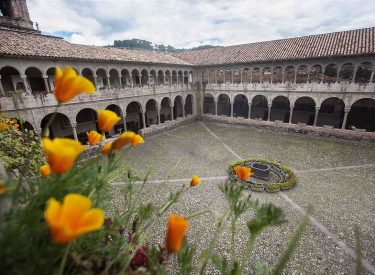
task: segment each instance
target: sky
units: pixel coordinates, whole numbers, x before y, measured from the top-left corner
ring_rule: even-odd
[[[177,48],[189,48],[207,44],[224,46],[315,34],[362,28],[375,26],[375,0],[343,0],[339,1],[323,0],[228,0],[224,1],[202,0],[164,0],[160,1],[146,0],[129,1],[123,0],[27,0],[31,20],[38,23],[39,28],[43,33],[62,37],[72,43],[103,46],[112,45],[114,40],[119,40],[136,38],[151,41],[155,44],[171,45]]]

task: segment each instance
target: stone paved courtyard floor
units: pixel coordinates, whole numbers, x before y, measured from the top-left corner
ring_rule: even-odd
[[[352,274],[355,269],[355,250],[354,227],[358,226],[361,236],[365,272],[375,274],[375,146],[338,141],[323,140],[307,136],[213,123],[204,121],[192,123],[170,131],[146,138],[146,142],[140,147],[123,153],[124,166],[129,166],[139,175],[145,175],[149,169],[152,169],[143,199],[159,205],[168,197],[170,191],[176,190],[184,183],[188,183],[192,175],[196,174],[202,178],[202,183],[187,193],[181,202],[171,208],[169,212],[184,215],[203,209],[209,209],[218,216],[225,210],[226,202],[218,187],[226,179],[226,170],[230,162],[240,158],[263,158],[279,161],[295,170],[298,180],[297,186],[290,190],[272,194],[266,193],[252,193],[253,198],[263,202],[271,202],[285,210],[288,222],[282,226],[270,228],[258,238],[253,255],[253,259],[262,259],[273,265],[286,246],[287,242],[303,215],[304,210],[311,204],[314,210],[310,223],[302,238],[299,246],[288,264],[286,273],[311,274]],[[215,215],[204,215],[191,220],[188,235],[189,241],[196,244],[199,251],[206,248],[215,228]],[[251,211],[240,220],[240,231],[237,235],[239,246],[235,249],[238,256],[244,251],[244,245],[247,240],[246,223],[252,216]],[[229,257],[230,232],[228,227],[223,233],[215,250]],[[117,191],[121,186],[120,174],[123,169],[119,169],[117,173],[113,175],[114,207],[121,208],[121,199]],[[165,215],[154,228],[155,242],[163,244],[166,221]],[[208,269],[209,274],[215,273],[213,269]],[[173,270],[173,261],[170,267]]]

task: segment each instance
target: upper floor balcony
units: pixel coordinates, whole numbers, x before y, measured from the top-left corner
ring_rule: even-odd
[[[191,91],[192,89],[191,83],[186,83],[184,84],[158,85],[154,85],[139,87],[127,87],[119,89],[101,89],[92,94],[82,94],[76,97],[67,103],[65,104],[77,104],[85,102],[102,101],[132,97],[149,96],[161,94],[168,94],[187,91]],[[18,109],[26,109],[44,107],[56,106],[57,102],[52,92],[50,93],[46,91],[34,91],[30,94],[22,93],[20,95],[0,97],[0,111],[10,111]]]

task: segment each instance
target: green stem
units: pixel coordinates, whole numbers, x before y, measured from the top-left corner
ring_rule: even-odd
[[[234,217],[232,220],[231,227],[231,244],[230,248],[232,261],[234,262],[235,259],[234,250],[235,237],[236,223]]]
[[[186,219],[190,220],[191,219],[196,217],[207,213],[211,213],[211,210],[207,210],[203,211],[198,211],[191,214],[187,216],[186,215]]]
[[[66,264],[67,257],[69,253],[70,248],[72,244],[72,242],[69,242],[69,243],[66,248],[60,265],[59,272],[58,274],[61,275],[63,275],[65,266]]]
[[[246,245],[246,249],[245,252],[242,257],[241,261],[242,265],[242,269],[246,267],[248,264],[252,255],[253,246],[255,242],[257,235],[252,234],[249,238]]]

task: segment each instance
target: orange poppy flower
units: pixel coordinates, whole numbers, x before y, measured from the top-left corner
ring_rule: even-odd
[[[71,193],[65,196],[62,204],[54,198],[49,199],[44,216],[47,223],[50,229],[53,241],[57,243],[67,243],[75,239],[80,236],[93,231],[99,230],[102,226],[104,222],[104,213],[101,209],[95,208],[91,208],[92,203],[90,198],[83,196],[83,195]]]
[[[103,135],[100,134],[96,131],[89,131],[91,132],[86,132],[87,137],[88,139],[88,143],[93,146],[94,145],[98,144],[98,143],[104,139]]]
[[[124,146],[130,143],[136,134],[134,132],[130,131],[125,131],[127,132],[122,133],[113,143],[112,149],[114,150],[118,150],[122,148]]]
[[[131,140],[131,144],[134,148],[135,147],[139,145],[144,143],[144,140],[142,136],[138,134],[136,134]]]
[[[200,178],[198,176],[194,175],[191,180],[190,186],[193,186],[191,187],[197,186],[200,182]]]
[[[76,159],[86,148],[78,141],[66,138],[56,138],[52,140],[47,138],[43,138],[43,148],[47,156],[48,162],[50,166],[51,170],[57,174],[61,174],[68,171],[72,168],[73,164]]]
[[[107,155],[111,152],[112,148],[113,147],[111,142],[107,143],[102,147],[101,152],[106,155]]]
[[[1,122],[0,125],[0,132],[6,130],[8,127],[9,126],[5,123]]]
[[[78,76],[76,72],[73,68],[69,67],[65,67],[63,72],[59,67],[56,67],[55,74],[55,86],[54,91],[55,97],[59,103],[67,102],[76,96],[81,93],[95,93],[95,87],[91,81],[82,76]]]
[[[175,215],[170,215],[168,218],[167,232],[166,241],[166,247],[169,252],[178,253],[180,250],[182,246],[184,237],[185,237],[189,224],[188,220],[185,218],[181,216]]]
[[[51,168],[49,164],[45,164],[41,166],[40,169],[40,173],[42,177],[48,177],[51,173]]]
[[[98,122],[99,129],[104,132],[109,132],[114,126],[121,118],[115,112],[108,110],[98,110],[99,115]]]
[[[239,179],[244,181],[249,180],[247,179],[253,175],[253,173],[251,173],[251,168],[243,166],[236,166],[234,169],[234,170],[236,174]]]

